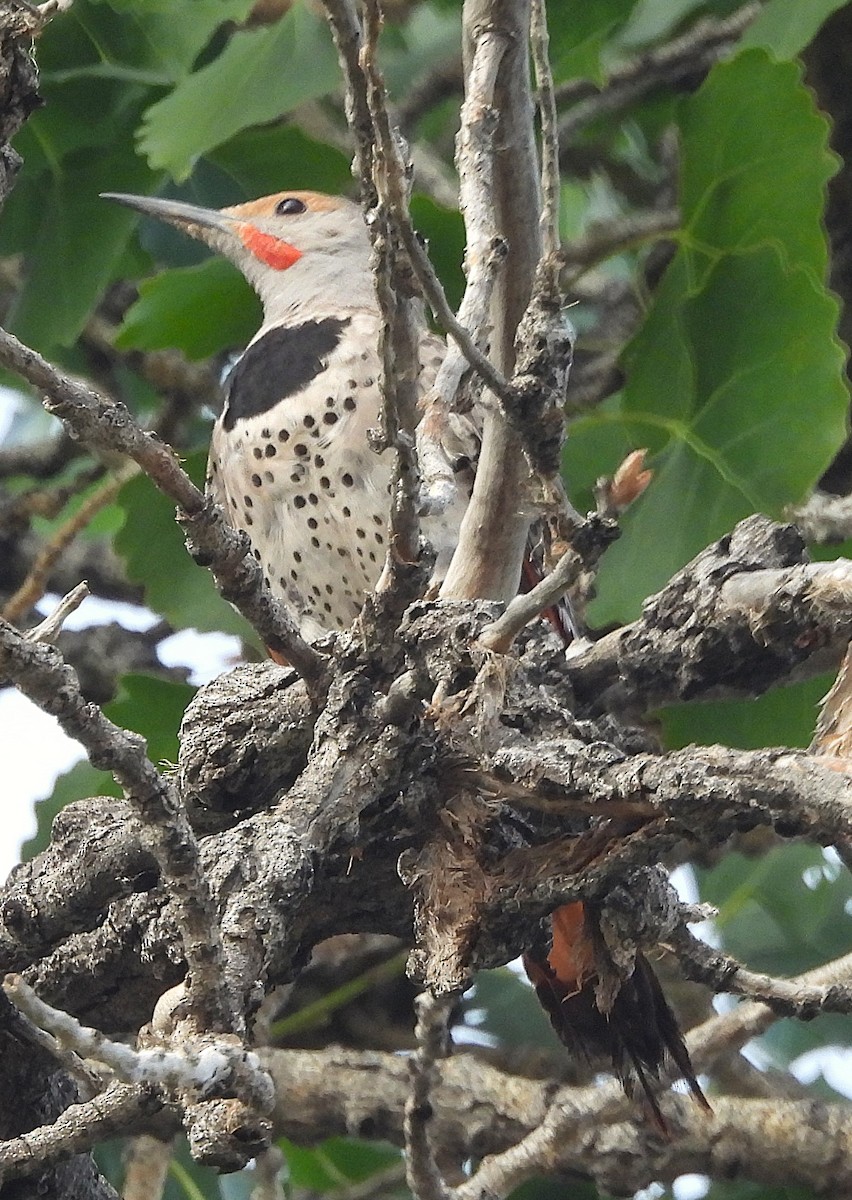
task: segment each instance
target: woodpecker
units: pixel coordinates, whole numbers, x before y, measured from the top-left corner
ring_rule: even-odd
[[[224,406],[212,433],[207,487],[233,523],[247,535],[270,589],[288,605],[307,641],[350,626],[379,579],[386,551],[391,462],[369,445],[368,430],[379,421],[379,338],[382,320],[370,270],[370,242],[360,208],[349,200],[306,191],[288,191],[217,211],[170,200],[113,193],[104,196],[174,226],[231,260],[259,295],[264,309],[262,325],[226,379]],[[665,1125],[650,1083],[669,1054],[697,1097],[704,1103],[674,1016],[650,967],[641,955],[606,1014],[597,1005],[596,933],[588,907],[576,902],[553,913],[551,947],[525,956],[527,971],[562,1041],[574,1051],[609,1053],[626,1087],[633,1071],[645,1091],[652,1116],[662,1129]],[[454,463],[453,485],[440,513],[423,519],[424,533],[436,550],[436,586],[451,558],[469,496],[471,479],[469,443],[456,427],[457,448],[448,448],[447,460]],[[424,324],[421,340],[419,388],[424,395],[433,381],[446,347]]]
[[[368,443],[368,430],[379,422],[380,408],[379,312],[369,264],[370,244],[360,208],[349,200],[295,190],[218,211],[162,199],[112,194],[108,197],[172,224],[232,260],[257,292],[263,304],[263,323],[225,381],[225,404],[212,433],[207,487],[234,525],[247,533],[270,590],[287,604],[306,640],[314,641],[325,632],[349,627],[377,582],[385,559],[392,463],[390,453],[377,454]],[[449,562],[469,495],[469,458],[463,456],[453,496],[439,514],[423,519],[423,530],[436,552],[436,586]],[[423,323],[419,385],[423,393],[433,381],[446,347]]]

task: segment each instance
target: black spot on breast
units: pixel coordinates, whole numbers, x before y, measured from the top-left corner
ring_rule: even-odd
[[[281,401],[301,391],[326,368],[323,360],[338,346],[344,328],[349,324],[349,319],[326,318],[320,321],[310,321],[298,325],[277,327],[249,347],[236,364],[227,381],[227,399],[223,420],[224,430],[231,431],[238,420],[265,414]],[[264,430],[263,437],[272,436]]]

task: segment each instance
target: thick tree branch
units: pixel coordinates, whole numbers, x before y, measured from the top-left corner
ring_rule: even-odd
[[[660,1101],[675,1136],[664,1142],[642,1121],[623,1121],[630,1104],[615,1085],[554,1089],[554,1083],[510,1076],[468,1055],[457,1055],[438,1064],[439,1080],[432,1095],[433,1135],[447,1154],[460,1160],[498,1154],[502,1159],[486,1159],[475,1178],[455,1190],[458,1197],[506,1194],[512,1186],[535,1172],[584,1172],[594,1177],[601,1187],[615,1194],[635,1191],[656,1179],[668,1181],[689,1171],[717,1174],[724,1160],[738,1177],[768,1184],[784,1179],[812,1187],[814,1177],[824,1181],[825,1195],[843,1194],[852,1183],[849,1149],[852,1125],[847,1106],[808,1101],[745,1100],[715,1095],[712,1116],[698,1109],[687,1097],[667,1094]],[[409,1086],[405,1062],[394,1056],[333,1049],[319,1052],[264,1051],[263,1055],[277,1085],[275,1129],[298,1141],[312,1141],[330,1130],[340,1135],[376,1137],[403,1144],[401,1109]],[[708,1068],[714,1032],[723,1032],[727,1018],[714,1017],[691,1037],[693,1056],[700,1069]],[[521,1155],[512,1152],[525,1135],[528,1143]],[[539,1128],[547,1128],[546,1137],[531,1143]],[[831,1162],[830,1178],[822,1174]]]
[[[569,671],[578,700],[591,710],[641,714],[676,701],[760,694],[775,685],[817,674],[837,666],[852,635],[852,566],[846,560],[808,564],[803,541],[794,526],[777,526],[766,518],[757,515],[740,523],[731,534],[701,553],[669,582],[662,591],[645,602],[641,619],[606,636],[570,660]]]
[[[215,911],[198,855],[198,846],[174,785],[160,774],[145,755],[143,739],[112,724],[97,707],[84,701],[75,674],[54,647],[32,643],[6,622],[0,622],[0,674],[9,677],[22,692],[47,712],[56,717],[65,732],[82,743],[94,767],[112,772],[138,815],[144,840],[151,846],[165,882],[176,897],[192,991],[195,1019],[199,1029],[227,1027],[237,1014],[231,1014],[224,986],[222,947]]]
[[[102,1094],[85,1103],[72,1105],[64,1110],[52,1124],[42,1126],[12,1140],[0,1143],[0,1178],[7,1179],[29,1174],[74,1155],[90,1149],[101,1141],[126,1133],[140,1121],[156,1113],[161,1107],[161,1102],[149,1090],[126,1084],[113,1084]]]
[[[532,105],[529,75],[529,3],[506,0],[468,0],[463,11],[467,95],[478,82],[472,70],[486,45],[492,44],[501,51],[492,94],[483,95],[484,106],[499,113],[497,132],[502,152],[486,165],[492,177],[496,232],[509,243],[509,252],[491,296],[492,357],[503,374],[510,374],[515,360],[515,334],[530,298],[542,248],[538,223],[529,218],[540,211],[539,173],[530,117]],[[473,491],[461,528],[459,543],[441,592],[447,598],[477,597],[509,599],[516,593],[527,536],[533,513],[528,493],[529,468],[519,440],[502,411],[492,407],[485,415],[482,446]],[[488,204],[490,189],[478,179],[478,205]]]

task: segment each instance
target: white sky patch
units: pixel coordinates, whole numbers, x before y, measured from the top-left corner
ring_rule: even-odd
[[[837,1045],[828,1045],[811,1050],[801,1055],[791,1063],[790,1069],[797,1079],[804,1084],[811,1084],[821,1076],[831,1088],[852,1099],[852,1047]]]
[[[678,1178],[672,1185],[672,1192],[675,1200],[700,1200],[709,1192],[710,1181],[707,1177],[696,1174],[688,1174]]]
[[[0,787],[0,881],[4,881],[12,867],[19,861],[21,845],[33,835],[36,827],[34,805],[52,792],[57,777],[86,756],[79,744],[65,735],[54,718],[44,713],[14,689],[0,689],[0,754],[3,764],[3,778]],[[165,666],[187,666],[190,670],[190,682],[196,685],[205,683],[240,660],[240,639],[231,635],[184,630],[166,639],[159,647],[159,657]],[[64,622],[65,628],[77,630],[115,622],[133,631],[145,631],[161,619],[145,607],[90,596]],[[53,611],[59,600],[58,596],[48,593],[36,607],[43,617]],[[4,405],[0,395],[0,436],[12,417],[12,405]]]
[[[670,874],[670,882],[677,892],[680,899],[686,904],[697,904],[701,901],[696,875],[692,865],[684,864],[673,870]],[[688,928],[693,935],[714,948],[722,947],[722,941],[714,920],[710,919],[692,924]]]
[[[190,683],[200,686],[241,661],[241,643],[239,637],[216,632],[201,632],[190,628],[174,634],[159,645],[158,655],[164,666],[187,666],[191,668]]]
[[[157,623],[160,618],[143,606],[113,600],[109,600],[93,595],[86,598],[77,610],[70,614],[63,624],[63,628],[70,630],[79,630],[105,624],[117,623],[130,630],[145,631]],[[54,611],[61,597],[48,592],[37,605],[37,611],[45,617]]]
[[[0,791],[0,879],[5,880],[12,867],[19,861],[21,844],[35,833],[34,802],[50,794],[58,774],[67,770],[85,756],[79,744],[65,735],[54,718],[46,714],[12,687],[0,691],[0,756],[3,762],[3,777]]]
[[[665,1188],[660,1183],[653,1183],[635,1193],[634,1200],[657,1200],[665,1194]]]

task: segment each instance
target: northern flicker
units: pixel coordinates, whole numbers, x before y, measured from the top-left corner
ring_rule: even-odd
[[[108,197],[174,225],[231,259],[258,293],[265,311],[262,325],[226,379],[224,407],[212,433],[207,486],[235,526],[247,533],[271,591],[287,603],[307,640],[315,640],[325,632],[349,627],[378,580],[385,558],[392,463],[390,454],[378,455],[368,444],[368,430],[378,423],[380,411],[379,311],[369,265],[370,245],[360,208],[349,200],[296,190],[218,211],[166,200],[113,194]],[[424,533],[436,550],[438,577],[449,561],[467,500],[467,458],[460,460],[458,493],[439,516],[424,519]],[[420,390],[430,386],[444,353],[444,344],[423,326]]]
[[[294,190],[217,211],[169,200],[110,193],[105,196],[171,224],[232,260],[259,295],[264,322],[226,379],[224,408],[215,425],[210,450],[208,487],[233,524],[246,532],[271,590],[288,604],[307,640],[350,626],[379,577],[386,551],[391,462],[370,447],[367,432],[380,418],[379,341],[381,318],[370,268],[370,243],[360,209],[349,200]],[[571,1048],[609,1053],[622,1080],[635,1070],[659,1125],[664,1123],[647,1077],[656,1077],[669,1053],[699,1099],[703,1100],[673,1014],[649,965],[639,954],[633,976],[624,982],[608,1014],[598,1008],[595,937],[584,904],[574,903],[553,914],[551,949],[525,956],[528,973],[562,1040]],[[469,496],[470,455],[457,453],[455,491],[440,516],[424,519],[423,530],[436,552],[436,579],[449,563]],[[431,385],[446,348],[424,325],[421,343],[421,393]]]

